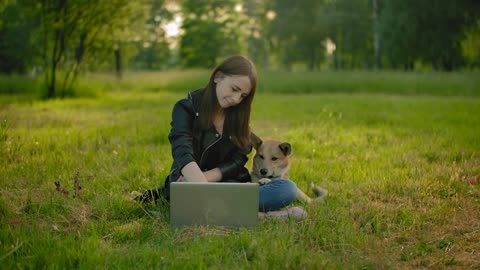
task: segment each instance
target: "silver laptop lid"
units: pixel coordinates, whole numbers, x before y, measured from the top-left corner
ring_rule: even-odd
[[[172,182],[170,188],[170,222],[172,226],[177,227],[192,225],[204,225],[234,227],[252,227],[256,225],[258,221],[259,195],[259,186],[255,183],[207,183],[185,182]]]

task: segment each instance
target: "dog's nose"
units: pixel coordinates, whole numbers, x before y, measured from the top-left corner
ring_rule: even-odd
[[[263,176],[267,174],[268,173],[266,169],[261,169],[260,172],[261,175]]]

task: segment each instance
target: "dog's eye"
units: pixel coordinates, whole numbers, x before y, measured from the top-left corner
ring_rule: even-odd
[[[263,159],[264,159],[264,156],[263,155],[259,155],[260,158]]]
[[[275,157],[272,157],[271,160],[273,161],[275,161],[279,158]]]

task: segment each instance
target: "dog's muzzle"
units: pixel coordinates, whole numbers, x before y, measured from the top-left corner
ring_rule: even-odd
[[[272,179],[280,177],[278,176],[271,175],[267,176],[268,170],[266,169],[260,169],[260,174],[262,177]]]

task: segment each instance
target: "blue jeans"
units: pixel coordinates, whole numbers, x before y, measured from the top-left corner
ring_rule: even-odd
[[[259,187],[259,211],[263,212],[274,211],[278,210],[289,205],[296,199],[297,193],[297,189],[296,185],[293,181],[289,180],[281,179],[275,179],[266,184]],[[239,182],[233,179],[231,180],[226,180],[223,182]]]

